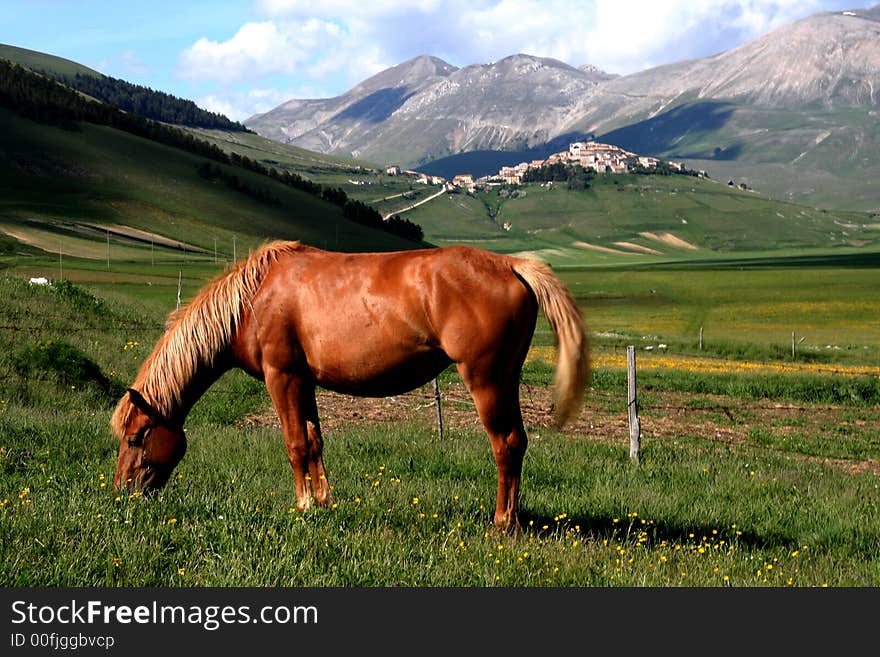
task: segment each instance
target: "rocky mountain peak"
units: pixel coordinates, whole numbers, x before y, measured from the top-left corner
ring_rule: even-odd
[[[709,101],[799,111],[808,106],[830,108],[880,105],[880,7],[820,13],[782,27],[737,48],[710,57],[675,63],[624,76],[611,75],[594,66],[574,67],[555,59],[518,53],[493,62],[457,68],[431,55],[422,55],[381,72],[336,99],[291,102],[245,123],[265,136],[292,142],[305,148],[382,162],[387,160],[411,165],[466,151],[531,148],[571,134],[600,134],[653,118],[686,103]]]

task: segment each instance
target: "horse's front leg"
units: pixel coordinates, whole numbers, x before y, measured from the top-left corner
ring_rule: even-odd
[[[311,484],[315,499],[319,506],[329,506],[332,500],[330,487],[323,461],[323,439],[320,427],[314,389],[312,389],[311,394],[304,402],[307,417],[306,421],[308,436],[308,465]]]
[[[289,461],[293,472],[296,495],[296,507],[300,512],[310,508],[312,504],[312,489],[314,488],[317,503],[324,505],[329,503],[329,488],[322,460],[322,442],[317,422],[317,413],[314,386],[298,377],[281,370],[273,370],[266,373],[265,380],[267,389],[277,411],[283,432]]]

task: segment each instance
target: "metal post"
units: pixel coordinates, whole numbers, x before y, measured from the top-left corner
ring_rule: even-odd
[[[627,401],[630,437],[630,457],[634,464],[638,464],[640,459],[640,446],[641,438],[640,421],[638,415],[637,388],[636,383],[636,367],[634,346],[631,345],[627,347]]]
[[[443,439],[443,427],[440,392],[439,385],[439,378],[434,378],[434,393],[438,430],[438,435],[441,440]]]

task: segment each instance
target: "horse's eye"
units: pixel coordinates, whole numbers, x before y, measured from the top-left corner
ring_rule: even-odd
[[[125,438],[129,447],[139,447],[143,445],[143,442],[146,431],[142,430],[135,434],[130,434],[125,436]]]

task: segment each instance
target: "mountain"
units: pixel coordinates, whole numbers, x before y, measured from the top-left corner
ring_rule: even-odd
[[[480,158],[493,166],[510,151],[509,165],[536,153],[552,152],[567,142],[590,137],[608,141],[643,154],[683,159],[717,177],[734,178],[773,195],[822,205],[877,210],[880,200],[862,184],[866,177],[880,173],[880,135],[876,129],[880,100],[880,4],[873,9],[819,13],[780,28],[739,47],[713,56],[671,64],[624,76],[611,76],[589,66],[576,68],[555,60],[524,55],[458,69],[433,58],[420,57],[379,74],[339,98],[290,102],[263,115],[245,121],[245,125],[263,135],[319,151],[430,169],[429,163],[445,158],[447,167],[454,167],[458,154],[488,151],[499,156]]]
[[[555,60],[519,54],[490,64],[480,64],[458,69],[436,58],[421,56],[374,76],[340,97],[324,100],[291,101],[265,114],[245,120],[245,125],[263,135],[307,148],[379,162],[420,163],[455,153],[488,148],[519,148],[541,144],[560,134],[558,127],[570,121],[570,111],[583,96],[608,77],[597,70],[581,70]]]
[[[330,153],[344,153],[349,157],[371,159],[363,155],[366,151],[360,144],[371,139],[371,128],[382,124],[409,99],[453,73],[456,68],[435,57],[421,56],[386,70],[368,79],[341,96],[332,99],[292,100],[266,113],[252,117],[244,123],[266,137],[296,145],[309,150]]]
[[[817,14],[783,27],[738,48],[705,59],[683,62],[612,80],[602,86],[568,129],[599,132],[601,138],[629,149],[666,158],[687,160],[692,167],[707,170],[716,178],[737,180],[776,197],[823,207],[880,211],[880,197],[863,182],[880,176],[880,11],[879,5],[869,10]]]
[[[742,46],[711,57],[672,64],[613,79],[602,85],[575,110],[576,119],[565,128],[603,131],[657,116],[685,103],[711,100],[772,109],[807,107],[826,110],[854,107],[877,108],[880,103],[880,4],[873,9],[861,12],[821,13],[782,27]]]

